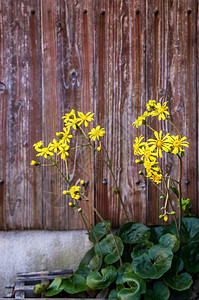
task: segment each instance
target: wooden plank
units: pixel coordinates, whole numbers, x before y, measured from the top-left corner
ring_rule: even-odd
[[[108,150],[118,186],[120,187],[122,197],[130,220],[145,222],[146,218],[145,203],[146,194],[145,183],[143,182],[137,187],[135,183],[138,177],[138,172],[136,173],[132,148],[134,138],[137,134],[133,129],[131,124],[141,111],[142,105],[145,98],[145,82],[144,78],[145,68],[145,58],[144,51],[145,37],[144,33],[145,19],[145,6],[144,1],[97,1],[94,10],[96,23],[95,24],[96,31],[95,40],[96,48],[95,59],[97,64],[95,68],[96,94],[95,110],[98,112],[98,121],[100,125],[106,129],[106,134],[103,140]],[[96,202],[97,206],[104,218],[112,220],[114,228],[120,225],[126,221],[125,215],[119,200],[118,196],[114,194],[111,188],[114,182],[106,166],[104,167],[101,161],[97,159],[96,164]],[[103,185],[103,178],[107,179],[107,185]],[[136,15],[136,9],[141,10]]]
[[[3,190],[0,196],[1,200],[1,229],[6,229],[41,228],[42,224],[41,211],[41,175],[37,174],[37,170],[32,170],[30,163],[33,154],[32,147],[33,139],[40,139],[41,118],[41,106],[38,100],[40,95],[41,89],[40,44],[40,13],[39,1],[36,0],[32,1],[0,1],[1,18],[0,26],[1,36],[1,80],[6,85],[6,90],[1,99],[1,108],[0,113],[2,135],[1,154],[0,152],[1,159],[0,178],[4,179]]]
[[[93,111],[92,102],[92,84],[90,84],[92,74],[90,70],[92,69],[92,18],[91,1],[80,2],[76,6],[74,1],[52,1],[42,1],[43,69],[43,86],[44,90],[43,105],[43,115],[44,119],[43,128],[43,134],[44,140],[48,143],[55,137],[55,133],[62,130],[64,124],[61,117],[73,109],[85,112]],[[43,173],[45,186],[43,204],[44,202],[44,227],[47,229],[76,229],[84,227],[78,212],[68,208],[66,197],[62,195],[62,191],[67,187],[60,176],[55,169],[46,168]],[[70,153],[68,161],[71,184],[79,184],[80,180],[83,178],[92,182],[93,174],[92,153],[78,149]],[[88,206],[82,203],[83,209],[85,209],[89,219],[92,223],[93,214]],[[93,199],[93,188],[90,183],[89,192],[90,199]],[[64,173],[65,167],[62,163],[61,167]],[[75,142],[71,145],[76,146]]]

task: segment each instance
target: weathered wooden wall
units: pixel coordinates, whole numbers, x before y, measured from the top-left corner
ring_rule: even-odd
[[[157,191],[153,186],[138,176],[139,166],[134,164],[133,141],[138,134],[144,134],[145,128],[134,130],[131,124],[145,109],[145,103],[150,99],[159,99],[163,94],[168,102],[172,119],[189,141],[190,147],[184,158],[183,191],[186,197],[190,197],[194,212],[198,213],[198,113],[198,38],[199,27],[198,16],[198,0],[35,0],[0,0],[0,181],[0,229],[54,229],[58,230],[84,228],[81,220],[67,205],[62,193],[64,186],[62,180],[54,169],[38,169],[30,166],[30,162],[35,156],[32,144],[42,139],[48,142],[54,137],[55,132],[62,129],[61,117],[73,108],[85,112],[90,111],[95,112],[96,126],[99,122],[107,131],[104,141],[108,149],[126,207],[131,220],[152,224],[158,223],[159,208]],[[93,154],[78,150],[70,163],[72,176],[76,171],[75,179],[84,177],[89,179],[89,195],[104,217],[112,220],[114,227],[126,221],[117,197],[111,190],[111,178],[106,167]],[[178,164],[170,157],[163,162],[166,168],[178,176]],[[93,212],[87,208],[89,218],[93,221]],[[107,179],[108,185],[103,185],[103,178]],[[164,129],[171,128],[163,123]],[[141,182],[136,185],[138,178]],[[160,126],[160,122],[154,125]]]

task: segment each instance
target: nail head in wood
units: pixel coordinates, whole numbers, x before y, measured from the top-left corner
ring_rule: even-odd
[[[105,10],[103,10],[99,13],[102,15],[105,15]]]
[[[136,14],[137,16],[140,12],[139,9],[136,9]]]
[[[157,16],[159,12],[157,8],[154,12],[155,15]]]
[[[34,15],[36,13],[35,10],[31,10],[31,14]]]
[[[0,179],[0,183],[1,185],[5,182],[4,181],[3,179]]]
[[[190,9],[188,9],[187,12],[187,14],[191,14],[192,10]]]
[[[84,9],[83,12],[83,14],[87,14],[88,10],[87,12],[87,9]]]

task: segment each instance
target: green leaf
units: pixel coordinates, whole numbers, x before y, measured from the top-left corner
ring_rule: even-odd
[[[117,291],[114,289],[112,290],[111,290],[109,294],[108,299],[118,299],[117,295]]]
[[[86,282],[87,284],[90,288],[95,290],[107,288],[111,283],[115,281],[117,274],[117,273],[116,269],[112,266],[108,266],[108,267],[101,269],[101,275],[100,273],[96,271],[92,271],[88,276]]]
[[[151,248],[154,244],[152,242],[146,241],[141,243],[140,243],[135,246],[132,251],[131,255],[132,259],[133,259],[141,255],[147,253],[145,254],[149,254],[150,247]]]
[[[142,224],[130,222],[125,224],[119,229],[118,234],[121,238],[124,243],[128,243],[131,244],[143,242],[149,239],[150,235],[150,228]]]
[[[199,242],[191,242],[191,243],[187,245],[182,248],[182,256],[185,266],[186,270],[192,273],[196,273],[199,272]]]
[[[91,269],[89,267],[85,266],[81,267],[78,267],[78,268],[75,272],[74,274],[81,275],[86,278],[91,271]]]
[[[161,244],[167,246],[169,246],[173,252],[175,252],[179,249],[180,245],[179,241],[176,236],[169,233],[166,234],[160,237],[159,242]]]
[[[131,263],[124,263],[123,265],[119,267],[117,271],[117,275],[116,284],[122,284],[123,282],[123,275],[126,273],[133,272],[133,268]]]
[[[177,189],[173,186],[170,186],[170,188],[177,197],[179,198],[179,194]]]
[[[62,287],[67,293],[72,294],[78,293],[84,291],[88,289],[88,287],[86,283],[86,279],[83,276],[76,274],[73,275],[63,279],[61,287]]]
[[[169,226],[167,225],[164,225],[160,226],[150,226],[151,235],[149,240],[155,244],[158,244],[159,242],[160,237],[165,234],[169,232]]]
[[[92,248],[88,250],[88,251],[85,255],[81,261],[79,265],[79,268],[81,268],[86,266],[90,268],[91,269],[99,270],[102,264],[102,260],[101,256],[97,255],[96,254],[94,250],[94,247],[92,247]]]
[[[173,256],[172,250],[168,247],[163,245],[154,245],[149,251],[149,255],[145,254],[142,255],[134,259],[132,263],[133,267],[135,273],[141,277],[147,279],[147,278],[152,279],[157,279],[159,278],[166,272],[170,269]]]
[[[154,283],[153,290],[147,290],[145,295],[144,296],[144,300],[152,300],[150,299],[157,300],[167,300],[169,298],[170,294],[170,292],[167,286],[161,281],[159,281]]]
[[[43,283],[38,283],[40,284],[36,284],[34,287],[34,289],[33,289],[35,294],[40,294],[46,291],[50,284],[51,283],[45,283],[47,284]]]
[[[193,241],[198,242],[199,242],[199,219],[197,218],[182,218],[181,231],[181,239],[183,243],[189,243]],[[176,225],[175,227],[175,222],[172,222],[171,226],[170,227],[171,233],[175,234],[177,237]],[[178,221],[179,223],[179,220]]]
[[[110,234],[108,235],[99,242],[102,253],[105,257],[104,259],[105,263],[109,264],[113,264],[115,262],[119,260],[119,255],[117,251],[116,245],[112,235]],[[116,241],[118,246],[120,255],[122,255],[124,247],[124,246],[120,237],[115,236]],[[100,252],[98,244],[96,244],[94,248],[96,254],[100,256]]]
[[[145,293],[146,289],[146,284],[144,280],[134,273],[133,272],[129,272],[129,273],[124,274],[123,279],[123,285],[119,285],[117,288],[118,293],[118,299],[124,300],[139,299],[140,299],[140,294],[141,294]]]
[[[177,256],[175,256],[173,260],[172,266],[170,270],[163,276],[163,281],[170,287],[175,290],[182,291],[187,289],[192,285],[193,281],[191,275],[187,273],[183,273],[179,274],[180,270],[181,272],[183,268],[183,262],[181,258]]]
[[[182,291],[182,292],[170,289],[170,296],[169,300],[187,300],[191,298],[192,294],[192,288],[189,288],[189,289]]]
[[[61,278],[57,278],[55,279],[54,279],[48,288],[45,294],[45,296],[50,297],[58,294],[64,289],[61,286],[62,280]]]
[[[96,224],[93,229],[98,240],[99,242],[108,232],[108,230],[103,222],[100,222]],[[94,243],[96,243],[96,240],[94,235],[92,231],[90,231],[89,238],[90,241]],[[107,224],[110,228],[111,226],[111,221],[107,220],[106,221]]]

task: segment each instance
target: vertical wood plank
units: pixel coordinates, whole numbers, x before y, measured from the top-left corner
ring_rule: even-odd
[[[51,141],[57,131],[61,131],[64,125],[63,120],[60,118],[72,109],[85,112],[93,111],[92,102],[92,83],[90,84],[92,76],[92,10],[91,1],[80,2],[78,1],[47,1],[42,1],[42,23],[43,45],[43,69],[44,95],[43,99],[44,117],[44,140]],[[66,199],[62,194],[62,190],[66,188],[56,169],[44,169],[44,183],[45,187],[44,198],[44,212],[45,228],[67,229],[68,228],[73,229],[82,228],[83,224],[77,211],[74,212],[68,205]],[[71,153],[68,161],[71,184],[78,184],[82,178],[91,182],[93,175],[92,154],[79,148]],[[92,221],[93,215],[89,206],[82,203],[83,207],[86,211],[89,219]],[[93,202],[93,188],[90,183],[89,192],[89,197]],[[63,163],[61,169],[65,172]],[[73,146],[77,145],[76,142]]]
[[[41,107],[38,101],[41,89],[41,70],[39,62],[40,58],[40,12],[39,1],[36,0],[32,1],[0,1],[1,14],[1,79],[5,84],[6,90],[1,100],[1,126],[2,130],[1,165],[2,178],[4,179],[4,190],[1,196],[1,209],[4,210],[4,224],[0,224],[5,229],[41,228],[42,224],[41,211],[41,176],[37,174],[37,171],[32,171],[30,165],[32,150],[32,142],[34,138],[39,136],[39,129],[41,126]],[[34,123],[34,127],[30,126]]]

